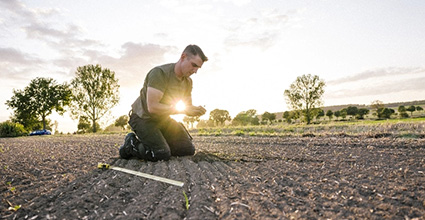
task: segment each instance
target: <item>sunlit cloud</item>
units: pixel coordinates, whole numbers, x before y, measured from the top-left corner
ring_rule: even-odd
[[[144,44],[131,42],[127,42],[121,46],[122,52],[121,56],[116,58],[111,56],[99,53],[95,54],[90,57],[90,61],[94,63],[100,63],[114,71],[120,79],[120,84],[125,86],[129,86],[140,85],[140,82],[143,82],[144,77],[150,69],[159,64],[165,62],[164,56],[168,53],[175,53],[177,50],[177,48],[170,46],[165,46],[154,44]]]
[[[66,57],[54,60],[54,65],[67,68],[64,69],[68,69],[70,74],[73,74],[76,70],[78,66],[83,66],[89,64],[100,64],[103,68],[107,68],[115,72],[121,86],[127,86],[131,87],[140,84],[149,70],[160,63],[166,62],[164,58],[166,54],[176,52],[176,48],[172,46],[165,46],[153,44],[143,44],[131,42],[128,42],[122,45],[120,55],[117,57],[109,56],[106,52],[98,50],[85,50],[81,56],[82,57],[64,58]]]
[[[332,80],[328,82],[328,85],[336,85],[344,83],[351,82],[366,80],[373,78],[377,78],[381,77],[385,78],[394,77],[400,77],[408,75],[417,74],[425,74],[425,68],[421,67],[410,67],[412,68],[404,67],[387,67],[389,68],[384,68],[369,70],[347,77],[339,78],[341,79]]]
[[[61,10],[56,8],[28,8],[25,4],[20,1],[16,0],[8,0],[4,1],[0,1],[0,8],[3,8],[2,13],[9,13],[14,19],[9,21],[14,22],[18,22],[21,20],[27,20],[25,21],[35,20],[36,18],[40,18],[49,17],[55,15],[60,14]]]
[[[352,76],[334,80],[327,83],[329,90],[326,95],[327,98],[347,98],[357,96],[376,96],[394,93],[413,92],[414,90],[418,94],[425,94],[425,76],[425,68],[407,68],[394,67],[390,68],[384,68],[365,71]]]
[[[241,20],[240,19],[231,21],[227,27],[229,34],[223,43],[227,46],[251,46],[266,49],[274,45],[278,39],[279,36],[284,32],[286,24],[288,23],[289,18],[287,14],[282,13],[277,10],[273,10],[269,11],[264,11],[257,17],[252,17],[247,19]]]
[[[4,24],[6,30],[12,34],[25,33],[24,37],[35,43],[29,48],[21,48],[26,50],[28,49],[33,51],[33,53],[22,52],[19,48],[2,48],[0,51],[1,60],[0,65],[1,76],[6,75],[17,80],[28,81],[28,77],[35,74],[47,74],[50,76],[59,76],[64,74],[68,78],[71,71],[76,68],[75,64],[85,64],[88,60],[84,55],[84,51],[91,49],[97,49],[102,47],[103,45],[97,41],[85,38],[81,27],[71,23],[65,23],[60,19],[56,19],[61,16],[59,9],[51,8],[27,8],[22,2],[13,1],[1,1],[0,8],[3,8],[5,18],[7,18],[7,23]],[[5,62],[14,62],[20,65],[17,67],[12,67],[5,65]],[[19,77],[26,74],[27,77]],[[53,19],[52,16],[58,16]],[[55,57],[53,61],[51,57]]]
[[[18,50],[14,48],[0,48],[0,63],[5,63],[22,64],[29,65],[27,64],[32,64],[35,62],[39,63],[41,60],[31,55]]]
[[[13,48],[0,48],[0,77],[3,79],[8,79],[13,81],[28,80],[29,72],[36,72],[42,69],[42,64],[46,62],[40,59],[35,56],[21,51]]]
[[[40,9],[29,9],[21,3],[16,1],[11,1],[7,3],[2,2],[0,6],[12,12],[13,15],[23,15],[20,21],[15,21],[17,25],[21,27],[28,39],[40,41],[46,45],[56,54],[53,59],[48,62],[41,59],[14,48],[0,48],[0,58],[2,58],[0,65],[1,75],[8,76],[14,75],[18,79],[22,79],[19,75],[29,71],[31,66],[49,65],[45,68],[55,72],[64,75],[67,79],[71,78],[77,67],[89,64],[101,64],[104,68],[108,68],[116,72],[122,86],[132,86],[143,81],[144,76],[151,68],[159,63],[164,62],[164,56],[168,53],[175,53],[177,49],[172,46],[163,46],[155,44],[145,44],[130,42],[125,43],[122,45],[118,56],[110,56],[111,52],[103,45],[98,41],[86,38],[82,27],[71,23],[63,24],[55,20],[51,20],[43,22],[40,20],[44,16],[60,15],[60,10],[50,8]],[[12,62],[20,65],[20,68],[14,68],[8,67],[6,62]],[[140,80],[133,80],[136,78],[140,78]]]
[[[228,3],[228,2],[233,4],[237,6],[241,6],[249,4],[252,1],[250,0],[219,0],[217,1],[222,1],[226,3]]]

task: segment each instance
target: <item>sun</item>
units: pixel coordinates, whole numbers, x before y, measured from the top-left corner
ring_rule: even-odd
[[[183,112],[186,108],[186,107],[183,101],[181,100],[177,102],[175,106],[176,110],[179,112]]]

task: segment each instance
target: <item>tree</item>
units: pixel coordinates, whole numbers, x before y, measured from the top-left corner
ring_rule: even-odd
[[[338,121],[338,119],[341,115],[341,111],[337,110],[339,111],[335,111],[334,114],[337,119]]]
[[[255,116],[251,117],[250,124],[253,125],[259,125],[260,124],[260,120],[259,120],[258,116],[254,115]]]
[[[416,111],[423,111],[424,109],[420,106],[416,106]]]
[[[325,115],[324,110],[320,108],[316,108],[315,110],[315,114],[316,120],[318,120]]]
[[[392,109],[388,108],[379,108],[377,114],[379,119],[388,119],[392,117],[390,116],[396,112]]]
[[[398,109],[399,114],[400,112],[400,117],[403,118],[407,118],[409,117],[407,113],[406,114],[406,110],[405,106],[401,105],[403,106],[399,106]]]
[[[345,119],[347,115],[347,109],[343,108],[345,109],[340,110],[340,115],[345,121]]]
[[[269,121],[267,122],[272,123],[272,121],[276,119],[276,114],[272,113],[270,113],[266,111],[267,112],[263,113],[262,118],[263,121]]]
[[[71,113],[74,118],[77,118],[82,115],[87,117],[92,123],[93,130],[94,134],[98,130],[97,121],[99,120],[113,107],[119,102],[119,88],[118,81],[115,77],[115,73],[106,68],[102,69],[103,68],[99,65],[88,65],[77,68],[76,77],[71,81],[72,89],[72,97],[73,108]]]
[[[70,86],[65,83],[63,84],[59,84],[51,78],[42,78],[38,77],[30,81],[32,82],[22,91],[20,90],[14,90],[11,100],[6,101],[6,105],[14,109],[15,115],[15,121],[20,122],[29,130],[31,130],[36,127],[37,122],[42,122],[42,128],[45,129],[50,126],[49,121],[47,117],[54,111],[61,115],[65,112],[64,107],[70,104],[71,96]]]
[[[13,115],[11,117],[11,121],[15,123],[18,123],[24,126],[24,128],[28,131],[39,130],[43,128],[43,122],[37,118],[34,114],[32,114],[28,108],[23,111],[17,111],[15,110]],[[46,126],[47,128],[50,126],[48,122],[46,122]]]
[[[91,126],[89,121],[87,117],[88,116],[80,116],[79,119],[78,126],[77,124],[78,132],[79,133],[84,133],[88,132]]]
[[[210,116],[209,119],[215,122],[216,125],[223,125],[225,121],[230,120],[231,120],[231,118],[229,112],[226,110],[214,109],[214,110],[210,112]]]
[[[127,115],[123,115],[121,116],[117,119],[115,120],[114,125],[114,126],[119,127],[121,127],[124,131],[125,129],[125,127],[128,123],[129,119]]]
[[[313,116],[313,109],[323,104],[321,99],[324,91],[325,82],[318,77],[317,75],[313,76],[310,74],[304,75],[297,78],[295,82],[291,84],[289,89],[284,91],[284,95],[286,96],[288,104],[294,109],[302,111],[302,112],[307,123],[309,125]]]
[[[282,116],[285,120],[287,123],[291,123],[292,122],[292,118],[293,114],[291,114],[291,111],[285,111]]]
[[[398,111],[399,113],[406,112],[406,110],[405,106],[402,105],[398,107]]]
[[[377,114],[378,118],[380,117],[378,116],[379,114],[378,112],[379,110],[384,108],[385,107],[382,101],[378,100],[376,100],[371,103],[371,108],[375,110],[374,116],[375,114],[376,116]]]
[[[408,111],[412,114],[410,115],[413,116],[413,112],[416,111],[416,107],[413,105],[409,106],[407,109],[406,107],[406,111]]]
[[[333,110],[329,110],[326,112],[326,116],[330,119],[328,120],[331,120],[334,114],[332,111]]]
[[[197,125],[197,128],[214,127],[214,121],[210,120],[200,120]]]
[[[349,115],[353,117],[358,114],[358,108],[354,106],[348,106],[346,109],[347,115]]]
[[[199,122],[200,120],[200,116],[186,116],[183,118],[183,122],[189,127],[190,125],[190,129],[191,127],[192,129],[195,122]]]
[[[364,119],[364,115],[365,115],[369,114],[370,110],[366,108],[362,108],[358,109],[356,116],[357,119]]]
[[[256,115],[256,110],[252,109],[249,110],[240,112],[232,121],[232,125],[239,126],[243,126],[251,124],[253,125],[257,125],[259,124],[259,120],[257,116]]]

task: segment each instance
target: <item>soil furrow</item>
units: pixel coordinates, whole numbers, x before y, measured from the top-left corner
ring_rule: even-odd
[[[172,157],[170,161],[149,162],[135,159],[125,160],[118,158],[118,148],[124,139],[124,135],[111,135],[30,137],[7,139],[0,138],[0,157],[0,217],[7,219],[156,219],[164,218],[179,219],[368,219],[422,219],[425,214],[425,139],[406,139],[389,137],[371,138],[364,136],[274,137],[214,137],[194,136],[197,154],[191,157]],[[183,188],[111,170],[100,170],[96,168],[98,162],[106,162],[112,165],[185,182]],[[190,206],[187,210],[183,189],[187,195]],[[8,210],[15,205],[22,205],[17,211]]]
[[[211,189],[210,180],[204,174],[210,172],[207,170],[203,170],[195,163],[191,160],[183,160],[182,163],[185,168],[189,178],[187,180],[186,193],[188,198],[189,204],[189,210],[188,208],[186,219],[197,219],[200,215],[204,215],[208,219],[213,219],[217,218],[216,213],[217,208],[214,204],[215,195]]]

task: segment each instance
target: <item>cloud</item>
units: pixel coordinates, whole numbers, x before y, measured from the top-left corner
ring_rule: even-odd
[[[66,31],[55,29],[46,25],[45,25],[38,23],[33,23],[23,28],[26,32],[28,37],[45,41],[47,39],[54,38],[58,39],[75,37],[76,35],[75,30],[79,31],[77,30],[79,29],[74,26],[72,27],[68,27],[69,31]]]
[[[419,73],[423,73],[425,72],[425,68],[421,67],[389,67],[387,68],[383,68],[372,70],[368,70],[351,76],[329,81],[327,84],[330,85],[337,85],[345,83],[350,83],[360,81],[368,80],[372,78],[377,78],[381,77],[384,79],[386,78],[399,76],[415,74]]]
[[[39,59],[34,57],[33,56],[20,51],[14,48],[0,48],[0,64],[5,64],[12,63],[13,65],[18,64],[22,64],[27,65],[35,63],[38,63],[43,62]]]
[[[223,1],[221,2],[227,3],[229,2],[237,6],[241,6],[249,4],[252,1],[250,0],[217,0],[219,1]]]
[[[177,53],[177,48],[170,46],[166,46],[155,44],[145,44],[130,42],[125,43],[121,46],[119,56],[110,55],[111,51],[104,45],[98,41],[86,38],[82,27],[59,19],[61,15],[60,10],[52,8],[28,8],[20,1],[0,1],[0,8],[5,9],[9,15],[3,15],[9,24],[9,29],[14,31],[23,30],[26,37],[29,39],[41,42],[40,46],[50,50],[50,53],[54,54],[54,58],[36,58],[37,54],[32,55],[15,48],[0,48],[0,74],[10,79],[21,80],[22,84],[32,74],[38,74],[42,71],[49,71],[49,76],[55,75],[59,78],[67,80],[72,77],[78,66],[82,66],[90,64],[101,64],[103,68],[108,68],[115,72],[122,86],[131,86],[143,82],[144,76],[151,68],[165,61],[165,55],[169,53]],[[15,64],[10,67],[9,63]]]
[[[26,9],[25,5],[20,2],[21,1],[15,0],[4,0],[0,1],[0,8],[4,8],[4,9],[8,10],[17,14],[24,15],[28,15],[30,16],[34,13],[31,13],[31,11]]]
[[[0,1],[0,8],[2,12],[2,17],[8,17],[6,24],[7,25],[11,26],[15,25],[19,23],[30,23],[34,21],[38,20],[39,15],[47,14],[41,10],[40,11],[34,10],[32,10],[28,8],[21,2],[17,0],[7,0],[5,1]]]
[[[29,38],[37,39],[45,42],[49,44],[53,47],[56,48],[60,47],[64,48],[87,47],[94,46],[98,46],[102,45],[98,41],[89,39],[84,39],[79,36],[83,36],[82,28],[78,26],[73,24],[69,24],[65,25],[65,29],[52,28],[53,25],[49,25],[38,23],[34,23],[23,28],[27,34]]]
[[[42,65],[46,62],[30,54],[25,53],[19,50],[12,48],[0,48],[0,77],[3,79],[7,79],[12,81],[9,81],[9,87],[11,84],[16,85],[20,85],[19,81],[28,81],[30,75],[32,75],[28,73],[37,72],[42,70]]]
[[[169,53],[177,53],[177,48],[172,46],[165,46],[154,44],[144,44],[131,42],[127,42],[121,46],[122,52],[120,57],[116,58],[91,51],[87,51],[86,55],[90,56],[92,61],[100,63],[104,66],[109,68],[115,72],[120,79],[120,85],[131,86],[140,84],[149,70],[155,66],[165,62],[165,55]],[[178,57],[177,58],[171,62],[177,61]]]
[[[274,45],[279,37],[282,33],[289,19],[289,16],[280,12],[276,10],[272,10],[270,11],[263,11],[260,16],[248,18],[249,19],[231,21],[227,28],[228,32],[228,37],[224,40],[224,44],[228,47],[229,46],[252,46],[261,48],[266,49]]]
[[[397,68],[394,67],[390,68],[382,68],[384,69],[366,71],[349,77],[332,81],[327,84],[330,89],[326,96],[328,98],[344,98],[360,96],[371,96],[386,95],[394,93],[412,92],[421,93],[425,93],[425,76],[424,78],[425,68]]]
[[[53,25],[49,25],[37,23],[34,23],[23,28],[27,34],[28,38],[32,39],[36,39],[46,43],[49,47],[58,52],[64,57],[74,57],[81,56],[84,51],[93,48],[99,48],[103,46],[100,42],[95,40],[89,39],[85,39],[81,30],[82,28],[78,26],[73,24],[69,24],[65,25],[65,29],[54,28]]]
[[[2,75],[29,74],[29,73],[36,74],[41,72],[38,70],[48,71],[50,75],[67,75],[76,68],[75,64],[86,64],[89,60],[84,55],[85,51],[92,49],[95,50],[105,46],[95,40],[85,38],[83,28],[72,23],[68,23],[63,19],[59,9],[51,8],[30,8],[18,1],[10,0],[12,1],[0,1],[0,7],[5,13],[0,16],[5,18],[5,25],[1,26],[13,36],[23,32],[27,39],[38,41],[36,45],[30,49],[38,48],[41,54],[29,54],[19,51],[20,45],[15,45],[15,48],[4,48],[0,51],[0,55],[7,58],[9,62],[19,62],[19,67],[12,68],[1,64],[0,68]],[[44,55],[45,49],[46,54],[53,54],[57,57],[54,61]],[[21,49],[26,50],[23,46]],[[25,73],[24,70],[29,72]]]
[[[0,8],[5,8],[5,14],[1,16],[6,17],[6,25],[11,31],[23,30],[27,38],[38,40],[45,43],[54,50],[59,52],[66,56],[75,56],[74,51],[78,51],[78,48],[98,47],[103,45],[97,41],[90,39],[85,39],[83,36],[83,28],[77,25],[70,23],[66,23],[62,16],[60,9],[50,8],[29,8],[21,2],[14,0],[0,2]]]
[[[25,4],[24,5],[21,1],[15,0],[4,0],[0,1],[0,8],[3,8],[2,13],[8,12],[16,18],[11,21],[15,22],[19,20],[19,19],[28,21],[29,20],[33,20],[39,17],[47,17],[59,14],[61,10],[54,8],[34,8],[36,9],[27,8]]]
[[[170,53],[174,54],[177,52],[177,48],[172,46],[166,46],[155,44],[147,44],[128,42],[121,46],[121,53],[118,57],[114,57],[100,50],[84,50],[82,57],[63,58],[57,59],[53,61],[54,65],[62,67],[69,70],[68,74],[72,74],[76,71],[77,67],[92,64],[100,64],[103,68],[107,68],[115,72],[121,86],[132,86],[139,85],[143,80],[148,71],[155,66],[165,62],[165,55]],[[177,58],[171,62],[177,61],[178,57]]]

